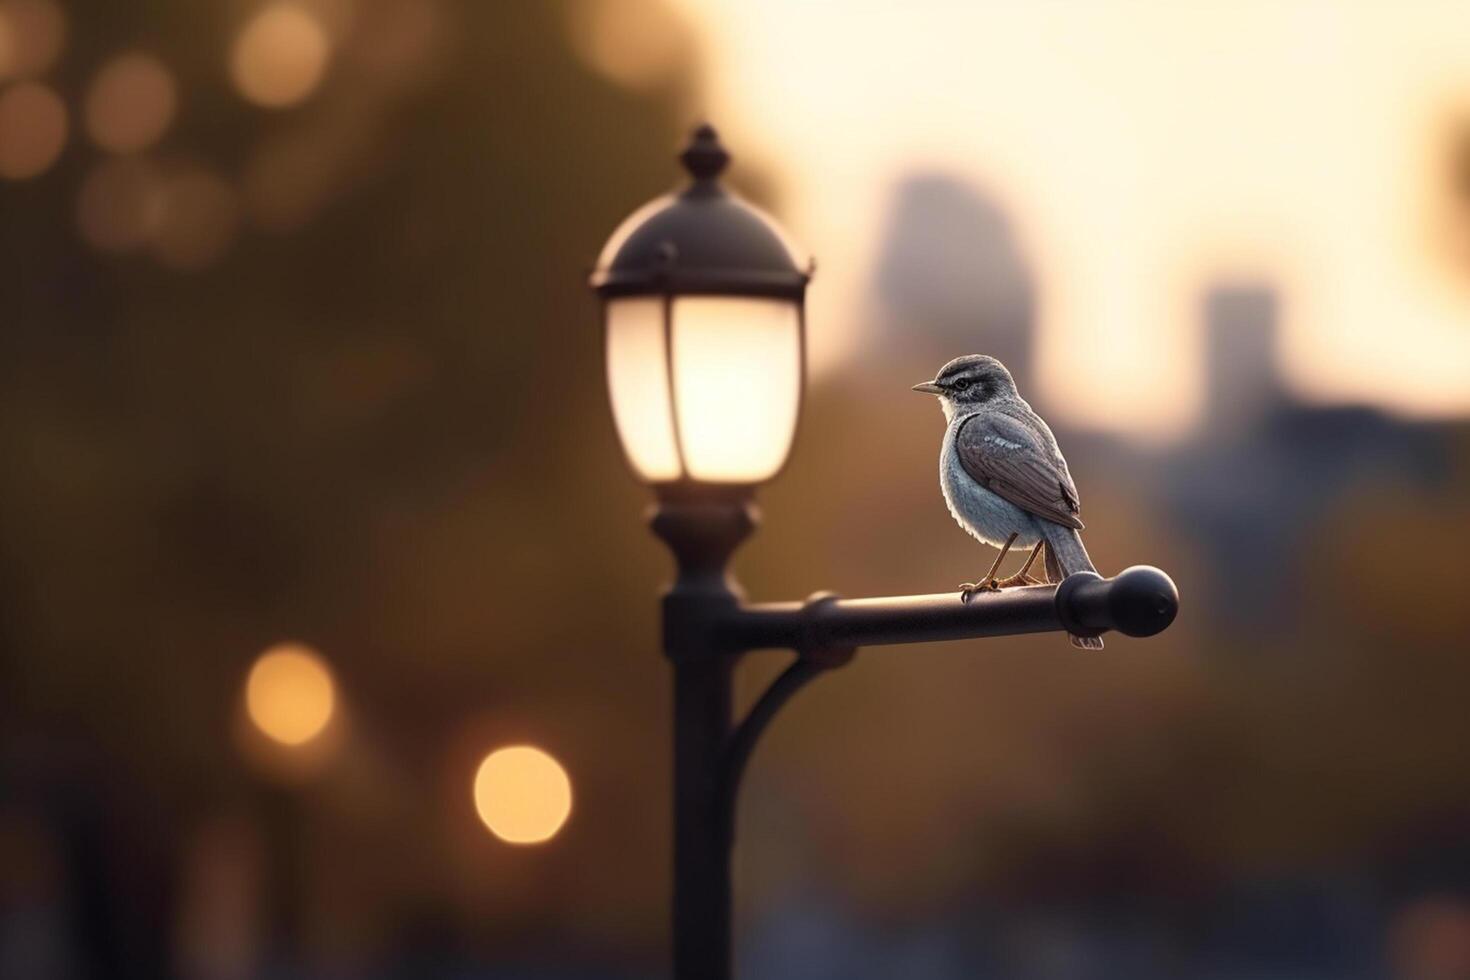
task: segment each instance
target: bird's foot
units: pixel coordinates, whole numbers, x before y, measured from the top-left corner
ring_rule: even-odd
[[[985,592],[1000,591],[1001,586],[993,577],[983,582],[977,583],[961,583],[960,588],[960,598],[963,603],[968,603],[975,595]]]
[[[1027,574],[1018,574],[1000,580],[996,583],[999,588],[1003,589],[1016,587],[1037,585],[1044,584],[1043,580],[1035,578]]]

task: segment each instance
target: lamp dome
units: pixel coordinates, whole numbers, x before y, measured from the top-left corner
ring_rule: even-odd
[[[611,237],[598,258],[591,284],[604,298],[671,293],[685,295],[711,294],[801,299],[810,275],[798,258],[797,251],[771,217],[727,190],[717,179],[730,160],[712,126],[699,126],[680,158],[693,180],[684,190],[656,199],[628,216]]]

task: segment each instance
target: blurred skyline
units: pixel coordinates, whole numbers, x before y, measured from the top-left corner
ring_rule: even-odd
[[[890,194],[913,171],[944,171],[1006,201],[1019,245],[1038,267],[1039,379],[1047,398],[1070,422],[1146,438],[1183,436],[1202,411],[1203,344],[1191,317],[1200,292],[1219,281],[1264,285],[1280,296],[1282,324],[1277,355],[1291,390],[1311,401],[1363,401],[1422,418],[1470,413],[1470,209],[1458,168],[1470,116],[1470,6],[1449,2],[1335,4],[1324,0],[1180,4],[1146,0],[1078,4],[921,0],[904,4],[769,0],[673,0],[701,42],[707,95],[687,100],[689,111],[719,120],[733,146],[776,178],[792,234],[820,261],[811,303],[813,366],[821,374],[862,356],[865,288]]]

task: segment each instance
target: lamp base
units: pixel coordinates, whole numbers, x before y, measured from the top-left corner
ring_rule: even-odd
[[[649,523],[652,530],[673,551],[677,569],[676,579],[668,594],[672,596],[728,597],[737,601],[742,593],[727,571],[733,552],[759,527],[760,513],[747,490],[740,496],[701,499],[663,495],[650,512]]]

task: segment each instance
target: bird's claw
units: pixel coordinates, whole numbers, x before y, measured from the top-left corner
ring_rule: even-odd
[[[996,584],[1000,589],[1045,584],[1042,580],[1023,574],[1016,574],[1001,580]]]
[[[963,603],[968,603],[977,593],[999,591],[1001,587],[993,578],[985,582],[977,583],[961,583],[960,588],[960,598]]]

